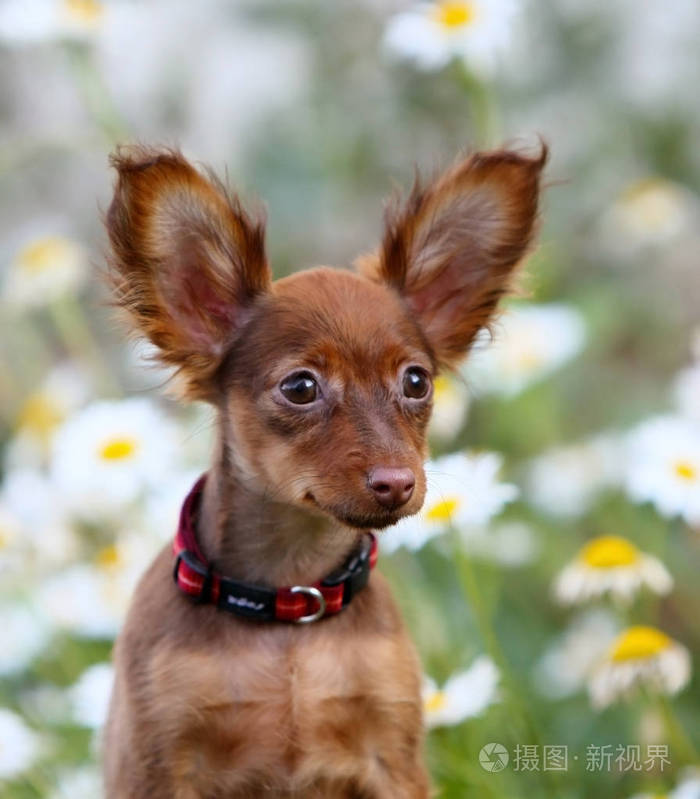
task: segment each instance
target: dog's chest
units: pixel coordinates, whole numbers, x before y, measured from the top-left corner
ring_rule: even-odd
[[[420,718],[416,662],[410,643],[402,636],[388,637],[373,633],[360,636],[327,635],[327,630],[314,631],[292,628],[279,635],[275,630],[238,637],[228,651],[191,651],[164,659],[154,667],[159,695],[169,697],[170,706],[165,721],[171,728],[175,757],[176,778],[194,782],[200,791],[233,791],[263,775],[286,786],[310,784],[323,778],[328,769],[355,772],[375,768],[382,750],[398,735],[419,734]]]

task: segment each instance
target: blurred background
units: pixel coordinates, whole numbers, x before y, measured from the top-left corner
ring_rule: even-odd
[[[378,0],[197,1],[0,0],[0,698],[0,797],[99,798],[99,735],[112,679],[110,652],[135,582],[155,552],[171,538],[180,501],[208,461],[213,417],[207,407],[181,407],[162,390],[169,375],[151,363],[148,344],[130,342],[114,322],[100,274],[106,243],[101,221],[113,184],[106,157],[118,141],[176,145],[268,210],[268,249],[276,276],[319,263],[343,266],[381,236],[382,198],[412,181],[416,166],[428,176],[466,149],[536,145],[539,134],[551,145],[539,248],[529,260],[521,296],[509,302],[492,339],[482,335],[464,369],[437,382],[429,497],[421,515],[383,536],[380,567],[392,582],[424,663],[429,765],[441,797],[700,797],[700,681],[696,675],[700,636],[700,204],[699,6],[695,0],[641,3],[630,0],[473,0],[416,5]]]

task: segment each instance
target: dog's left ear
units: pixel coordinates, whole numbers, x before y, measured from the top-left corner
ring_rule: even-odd
[[[384,238],[378,254],[360,259],[357,266],[366,276],[389,284],[402,295],[422,327],[440,365],[452,368],[466,354],[478,330],[488,323],[502,295],[507,292],[513,270],[529,248],[536,222],[541,173],[547,158],[547,149],[543,144],[540,154],[532,159],[511,151],[473,154],[424,188],[417,181],[409,198],[402,206],[393,203],[386,211]]]

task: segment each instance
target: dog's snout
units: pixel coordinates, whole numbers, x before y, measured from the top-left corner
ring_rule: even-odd
[[[411,498],[415,484],[415,476],[412,470],[408,468],[375,467],[368,475],[368,485],[378,502],[383,506],[390,509],[395,509],[405,504]]]

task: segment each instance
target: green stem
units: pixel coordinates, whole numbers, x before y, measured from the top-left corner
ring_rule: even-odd
[[[507,659],[503,651],[485,607],[485,603],[470,559],[464,552],[459,533],[455,528],[451,528],[452,549],[459,579],[467,599],[472,608],[479,632],[487,652],[498,668],[511,708],[515,711],[521,730],[528,742],[537,745],[541,750],[542,742],[537,727],[520,695],[516,681],[513,676]],[[548,771],[544,778],[554,786],[557,774]]]
[[[456,62],[456,77],[458,82],[468,95],[470,100],[469,107],[471,120],[473,125],[475,142],[477,146],[488,147],[495,146],[500,138],[501,124],[493,93],[489,89],[486,84],[477,78],[462,60]]]
[[[686,732],[675,711],[668,697],[661,693],[658,697],[658,705],[665,724],[671,745],[679,754],[683,761],[683,765],[691,765],[698,762],[698,753],[690,737]]]
[[[92,53],[89,45],[72,43],[66,43],[66,49],[77,84],[83,96],[86,107],[99,127],[110,146],[128,138],[129,132],[128,126],[112,100],[111,96],[101,77],[100,73],[93,62]]]

